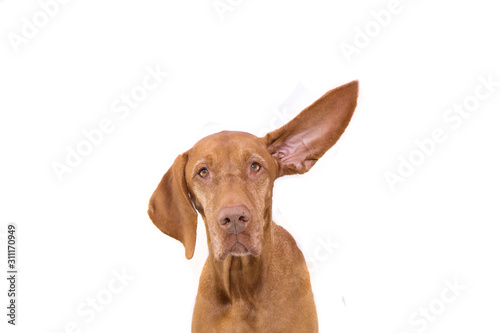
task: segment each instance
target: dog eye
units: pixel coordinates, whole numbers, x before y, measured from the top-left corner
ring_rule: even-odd
[[[208,170],[206,168],[202,168],[198,173],[200,177],[205,178],[208,176]]]
[[[257,163],[252,163],[251,168],[251,169],[254,173],[258,173],[261,168],[261,166]]]

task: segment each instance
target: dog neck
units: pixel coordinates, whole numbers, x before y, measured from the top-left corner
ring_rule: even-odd
[[[268,274],[272,259],[272,242],[271,231],[273,222],[269,222],[267,230],[264,231],[263,248],[261,254],[257,256],[248,255],[244,256],[235,256],[229,255],[222,261],[216,260],[212,253],[209,255],[208,264],[213,266],[215,287],[222,298],[227,298],[227,301],[246,300],[253,301],[261,289]]]
[[[245,299],[251,300],[260,289],[264,279],[265,267],[265,261],[262,255],[255,257],[250,255],[246,256],[233,256],[229,255],[221,262],[211,261],[214,266],[214,271],[216,275],[216,284],[221,296],[226,296],[228,300]]]

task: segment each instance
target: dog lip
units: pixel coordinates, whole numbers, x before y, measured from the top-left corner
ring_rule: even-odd
[[[231,255],[241,256],[242,255],[246,255],[250,254],[250,252],[245,245],[238,240],[236,240],[232,246],[229,252],[231,253]]]
[[[236,240],[222,252],[218,258],[219,261],[225,260],[228,255],[235,256],[244,256],[253,254],[253,251],[248,250],[248,248],[241,242],[237,240]]]
[[[223,261],[229,255],[237,257],[248,256],[259,256],[261,251],[260,246],[255,247],[250,236],[245,233],[227,235],[227,237],[223,243],[223,247],[219,251],[215,258],[219,261]]]

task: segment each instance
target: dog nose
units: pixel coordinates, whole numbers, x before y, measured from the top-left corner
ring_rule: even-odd
[[[247,207],[243,205],[238,205],[236,206],[224,207],[220,209],[218,216],[219,225],[229,233],[233,234],[237,234],[245,230],[246,227],[251,218],[251,214]]]

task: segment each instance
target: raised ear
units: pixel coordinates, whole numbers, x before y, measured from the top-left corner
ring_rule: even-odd
[[[271,154],[278,160],[280,167],[279,176],[293,174],[301,174],[307,172],[325,152],[333,146],[341,136],[348,124],[357,105],[358,87],[358,81],[353,81],[329,91],[289,122],[280,128],[267,134],[264,139]]]
[[[189,196],[185,176],[185,168],[188,154],[185,153],[178,156],[171,167],[163,177],[151,198],[149,204],[148,215],[156,226],[164,233],[182,242],[185,248],[185,255],[188,260],[193,257],[196,240],[197,217],[197,213],[192,204]]]

